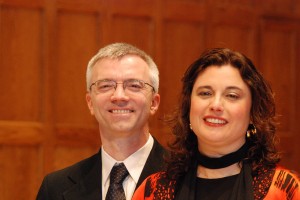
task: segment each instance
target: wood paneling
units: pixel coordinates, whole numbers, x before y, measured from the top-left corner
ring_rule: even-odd
[[[42,21],[42,13],[37,9],[33,9],[9,7],[2,7],[0,14],[1,23],[0,26],[0,38],[1,42],[0,49],[0,62],[1,68],[0,79],[0,83],[3,87],[3,93],[0,97],[0,116],[1,120],[17,120],[36,121],[41,120],[42,114],[41,107],[42,101],[42,83],[41,81],[43,77],[42,70],[42,34],[43,30]]]
[[[181,78],[186,68],[208,47],[225,46],[242,52],[251,58],[272,85],[276,95],[277,110],[280,115],[278,131],[281,141],[280,149],[284,152],[283,165],[300,172],[300,140],[297,121],[300,117],[300,98],[299,85],[300,68],[296,66],[300,61],[300,0],[278,0],[274,1],[244,0],[223,0],[219,1],[209,0],[108,0],[0,0],[0,83],[2,87],[0,98],[0,171],[6,173],[0,173],[0,199],[34,199],[43,177],[47,173],[67,166],[89,156],[98,151],[101,142],[95,119],[90,114],[85,101],[86,84],[85,73],[88,61],[100,48],[109,43],[122,41],[134,44],[149,53],[154,59],[160,69],[160,84],[161,104],[158,113],[151,118],[151,133],[165,145],[171,138],[170,130],[161,120],[177,106],[178,94],[181,89]]]
[[[299,152],[297,152],[298,143],[294,141],[299,135],[297,124],[297,120],[300,114],[296,112],[298,106],[297,97],[298,89],[296,80],[297,80],[297,61],[299,54],[297,43],[299,36],[300,27],[297,23],[285,19],[277,20],[267,18],[269,19],[263,19],[262,23],[261,40],[261,49],[263,49],[260,60],[261,65],[263,66],[262,71],[267,80],[268,79],[274,90],[278,117],[280,123],[278,127],[278,134],[280,135],[281,143],[280,147],[283,153],[283,161],[282,163],[288,166],[292,166],[295,161],[299,159]]]
[[[0,199],[34,199],[36,195],[36,190],[40,184],[40,178],[43,173],[42,168],[43,163],[41,159],[40,148],[38,145],[34,146],[20,144],[22,145],[0,145],[0,157],[2,161],[0,165],[0,170],[6,173],[1,173],[0,180]]]
[[[163,24],[163,34],[165,37],[162,48],[164,57],[162,61],[161,72],[161,77],[160,91],[162,99],[168,99],[168,104],[162,104],[160,107],[160,111],[165,114],[177,105],[177,98],[168,98],[171,97],[177,97],[182,86],[181,79],[186,67],[190,65],[192,61],[196,59],[204,49],[204,28],[202,22],[195,22],[170,20],[166,20]],[[168,66],[168,70],[164,70],[164,66]],[[173,49],[176,48],[176,51]],[[179,89],[172,89],[177,88]]]
[[[0,121],[0,144],[38,144],[42,141],[44,136],[43,133],[43,125],[39,123],[34,122],[30,122],[16,121],[10,120],[12,121]]]
[[[94,154],[97,149],[95,148],[89,147],[75,146],[74,148],[74,145],[64,145],[62,146],[56,146],[54,154],[55,158],[54,165],[54,169],[57,170],[61,169],[72,164],[73,164],[79,160],[89,157]]]
[[[98,15],[95,13],[87,13],[77,12],[59,11],[57,17],[56,36],[56,44],[55,65],[50,67],[53,74],[53,92],[54,113],[54,119],[56,123],[65,123],[85,125],[89,125],[93,122],[90,116],[85,99],[86,87],[86,81],[85,77],[87,62],[98,50],[99,39],[100,31],[98,27]],[[73,110],[75,106],[77,110]]]
[[[150,17],[143,16],[141,17],[135,16],[113,15],[111,19],[113,30],[111,33],[111,42],[119,41],[124,42],[130,43],[139,47],[148,53],[153,55],[154,45],[154,29],[155,25],[153,21]]]

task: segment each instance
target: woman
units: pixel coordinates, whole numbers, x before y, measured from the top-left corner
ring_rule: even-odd
[[[183,79],[183,88],[181,94],[179,108],[170,122],[172,127],[175,140],[170,146],[171,152],[166,171],[154,174],[147,178],[135,193],[133,200],[148,199],[178,199],[183,200],[204,199],[211,200],[222,199],[239,200],[278,199],[300,200],[300,182],[298,177],[292,172],[279,166],[280,157],[275,147],[276,142],[275,127],[275,105],[272,92],[270,87],[249,59],[240,53],[222,48],[208,50],[186,70]]]

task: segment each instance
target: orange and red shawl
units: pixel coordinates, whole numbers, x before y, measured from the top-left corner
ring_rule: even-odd
[[[261,167],[253,178],[253,183],[252,183],[254,194],[254,200],[300,200],[300,180],[296,173],[278,166],[275,168],[270,169]],[[171,200],[175,199],[175,195],[176,181],[167,179],[165,172],[159,172],[148,177],[140,186],[136,191],[134,195],[132,200]]]

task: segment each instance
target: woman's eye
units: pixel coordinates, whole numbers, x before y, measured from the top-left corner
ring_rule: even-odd
[[[227,94],[226,96],[230,99],[234,100],[239,99],[239,95],[235,94]]]
[[[199,96],[208,97],[206,96],[211,96],[211,92],[207,91],[202,91],[198,93]]]

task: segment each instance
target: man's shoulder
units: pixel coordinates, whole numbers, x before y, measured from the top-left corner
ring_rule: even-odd
[[[154,143],[147,160],[145,164],[146,168],[147,166],[151,166],[151,169],[152,167],[154,171],[151,172],[153,173],[159,171],[163,169],[164,169],[164,159],[166,155],[167,157],[168,152],[153,136],[154,140]]]
[[[63,199],[63,194],[68,191],[79,182],[86,179],[90,180],[94,178],[98,181],[99,173],[97,169],[99,169],[101,164],[100,153],[99,153],[80,161],[72,165],[60,170],[52,172],[45,176],[45,177],[39,190],[37,197],[38,200],[49,199]]]
[[[153,137],[154,141],[153,147],[151,152],[160,155],[158,156],[163,156],[169,153],[168,152],[159,142],[158,142],[156,138]]]
[[[98,160],[101,160],[100,157],[99,153],[97,153],[85,159],[71,165],[62,169],[50,173],[46,176],[48,180],[48,181],[52,181],[56,182],[56,181],[65,179],[70,177],[71,175],[73,179],[74,178],[83,176],[90,171],[91,168],[96,164]]]

